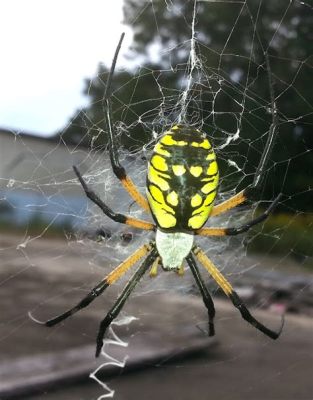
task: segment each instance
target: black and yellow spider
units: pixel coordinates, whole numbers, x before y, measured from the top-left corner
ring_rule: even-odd
[[[272,339],[277,339],[282,331],[283,321],[278,332],[269,329],[253,317],[231,285],[210,260],[202,249],[193,243],[195,236],[213,236],[236,235],[248,230],[254,225],[266,219],[280,199],[280,194],[263,214],[242,226],[231,228],[204,227],[209,217],[219,215],[245,202],[256,188],[256,184],[251,186],[218,205],[214,205],[218,183],[218,168],[215,154],[210,143],[204,134],[192,127],[183,125],[174,125],[162,135],[156,144],[148,165],[146,189],[146,196],[141,194],[120,164],[110,110],[110,86],[117,58],[123,38],[123,34],[115,53],[108,79],[105,96],[106,122],[110,139],[109,146],[112,169],[126,190],[139,206],[152,215],[154,223],[144,221],[116,213],[107,206],[87,184],[77,168],[73,167],[87,197],[97,205],[111,220],[141,229],[156,232],[156,240],[143,245],[111,272],[74,307],[57,317],[41,323],[50,327],[57,324],[87,306],[109,286],[113,284],[141,259],[146,257],[127,284],[112,308],[101,322],[97,338],[96,357],[100,354],[106,330],[118,315],[130,294],[140,279],[149,268],[152,276],[156,274],[159,264],[166,271],[174,271],[183,274],[183,262],[186,260],[197,284],[208,312],[209,325],[208,332],[210,336],[214,335],[214,322],[215,310],[213,301],[197,267],[196,260],[205,268],[238,309],[245,320]]]

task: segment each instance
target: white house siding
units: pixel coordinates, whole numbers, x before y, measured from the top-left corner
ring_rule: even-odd
[[[0,216],[21,225],[36,216],[50,221],[54,219],[58,223],[75,219],[75,215],[79,215],[84,207],[86,199],[72,170],[72,164],[80,165],[83,172],[87,167],[89,158],[87,149],[74,146],[67,146],[60,140],[51,140],[24,134],[15,134],[6,130],[0,130]]]
[[[77,166],[99,195],[117,212],[133,211],[138,212],[137,208],[133,205],[133,201],[114,177],[107,152],[90,152],[87,148],[71,145],[66,145],[59,139],[46,139],[24,134],[17,135],[9,131],[0,129],[0,222],[14,223],[18,225],[24,225],[36,217],[55,224],[71,224],[79,229],[94,226],[98,227],[103,225],[110,230],[116,229],[116,224],[104,216],[102,212],[87,199],[72,169],[73,164]],[[145,179],[145,161],[139,157],[127,155],[125,159],[121,153],[122,162],[140,190],[144,193]],[[92,208],[92,214],[88,213]]]
[[[41,138],[23,134],[16,135],[8,131],[0,131],[0,171],[1,187],[15,183],[11,180],[15,180],[18,187],[26,182],[31,185],[33,184],[48,192],[52,190],[54,185],[61,184],[73,178],[73,174],[72,165],[88,161],[86,149],[73,146],[67,146],[61,141]],[[79,192],[77,185],[73,185],[70,189],[69,194],[78,194]]]

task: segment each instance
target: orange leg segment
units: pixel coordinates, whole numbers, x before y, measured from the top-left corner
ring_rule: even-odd
[[[137,189],[137,188],[131,179],[126,175],[122,177],[121,176],[120,181],[125,189],[137,204],[146,211],[150,213],[150,209],[149,204],[147,200]]]
[[[247,200],[247,190],[245,189],[230,198],[219,204],[213,207],[213,209],[210,215],[211,216],[216,216],[221,214],[241,204]]]
[[[238,309],[243,319],[267,336],[274,340],[278,338],[282,331],[284,323],[284,318],[282,317],[280,328],[276,331],[271,330],[264,325],[253,317],[237,293],[233,289],[231,285],[227,280],[215,266],[206,255],[202,249],[197,246],[195,246],[192,251],[197,259],[205,268],[232,302],[234,306]]]

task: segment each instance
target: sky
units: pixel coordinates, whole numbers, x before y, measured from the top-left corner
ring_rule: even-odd
[[[131,30],[121,24],[123,18],[122,9],[122,0],[0,0],[1,23],[0,28],[1,45],[0,82],[0,128],[10,129],[16,132],[22,131],[43,136],[48,136],[63,128],[77,110],[87,103],[87,98],[82,95],[84,79],[95,76],[99,62],[110,65],[121,32],[127,31],[117,68],[126,64],[123,56],[132,40]]]

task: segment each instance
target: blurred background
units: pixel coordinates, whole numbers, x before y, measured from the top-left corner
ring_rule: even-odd
[[[87,399],[109,396],[131,399],[141,396],[190,399],[194,397],[228,399],[307,399],[312,397],[313,349],[312,331],[313,235],[312,192],[313,179],[312,46],[313,1],[259,1],[144,0],[47,2],[14,0],[1,2],[3,47],[0,71],[0,236],[1,273],[0,368],[0,398]],[[278,329],[282,313],[287,315],[283,335],[277,342],[272,342],[243,321],[213,282],[203,273],[205,280],[216,301],[217,336],[213,339],[206,337],[206,311],[188,270],[183,279],[161,272],[155,279],[145,278],[128,303],[111,336],[115,367],[104,356],[94,361],[94,342],[99,323],[122,288],[128,276],[84,311],[50,331],[36,324],[27,316],[27,312],[43,320],[64,311],[76,303],[107,273],[147,240],[146,233],[115,224],[88,202],[72,170],[72,165],[78,166],[88,182],[114,210],[147,219],[120,187],[111,170],[107,149],[108,140],[104,118],[104,95],[109,69],[120,36],[125,30],[126,34],[112,82],[112,115],[122,163],[144,194],[146,161],[157,138],[174,123],[183,122],[204,131],[216,150],[221,178],[217,201],[222,201],[252,183],[255,172],[271,140],[270,153],[263,173],[260,198],[221,217],[212,218],[211,226],[236,226],[262,213],[280,192],[283,196],[273,215],[248,233],[232,238],[198,240],[213,261],[234,286],[256,317],[274,329]]]

